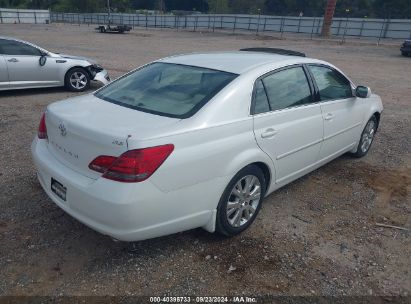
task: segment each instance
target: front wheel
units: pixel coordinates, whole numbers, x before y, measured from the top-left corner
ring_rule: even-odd
[[[81,92],[89,88],[90,84],[90,78],[88,73],[85,69],[81,68],[74,68],[70,70],[66,73],[65,80],[65,85],[68,90],[77,92]]]
[[[266,182],[263,173],[260,168],[254,165],[251,165],[244,168],[234,176],[226,188],[221,198],[217,208],[216,231],[227,236],[233,236],[240,233],[249,227],[255,219],[261,207],[262,202],[266,189]]]
[[[377,129],[377,120],[375,116],[374,117],[373,115],[367,123],[361,135],[361,138],[357,148],[357,151],[352,155],[355,157],[361,157],[365,156],[368,152],[374,139],[375,134]]]

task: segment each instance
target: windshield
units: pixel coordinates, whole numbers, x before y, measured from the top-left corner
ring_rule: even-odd
[[[234,79],[237,75],[232,73],[197,67],[166,63],[152,63],[116,81],[97,92],[95,96],[104,100],[137,110],[170,117],[181,118],[186,118],[191,116],[195,113],[225,86]]]

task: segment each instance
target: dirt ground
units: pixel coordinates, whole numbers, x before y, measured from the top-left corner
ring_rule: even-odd
[[[397,42],[382,46],[354,41],[341,45],[333,41],[315,41],[294,37],[282,40],[269,37],[160,30],[136,29],[125,35],[95,33],[91,27],[68,25],[0,25],[0,35],[13,36],[31,41],[52,51],[95,58],[114,78],[144,63],[168,55],[197,51],[230,50],[256,46],[280,47],[303,51],[309,56],[327,60],[344,70],[355,82],[369,86],[382,97],[385,106],[379,132],[368,156],[359,160],[344,156],[268,196],[257,219],[249,230],[237,237],[226,239],[198,229],[164,237],[135,243],[117,242],[88,228],[63,212],[43,192],[36,178],[30,154],[30,144],[36,132],[41,113],[49,103],[75,95],[60,89],[46,89],[0,92],[0,295],[200,295],[385,295],[411,295],[411,240],[409,231],[378,227],[377,222],[411,229],[411,156],[411,58],[401,57]],[[229,272],[230,266],[237,268]]]

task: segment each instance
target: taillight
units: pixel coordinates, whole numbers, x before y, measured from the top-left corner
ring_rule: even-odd
[[[117,158],[116,157],[103,155],[104,156],[99,156],[95,159],[89,164],[89,168],[93,170],[98,172],[103,173],[112,165]]]
[[[99,156],[92,161],[89,166],[90,169],[98,172],[103,173],[103,177],[112,180],[124,182],[140,182],[145,180],[151,176],[156,171],[172,152],[174,149],[174,145],[170,144],[165,145],[141,149],[127,151],[117,158],[112,156]]]
[[[41,139],[47,139],[47,131],[45,119],[45,113],[43,113],[39,124],[38,131],[38,138]]]

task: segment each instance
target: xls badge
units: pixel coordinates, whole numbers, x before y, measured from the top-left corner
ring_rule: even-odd
[[[60,122],[59,127],[58,127],[60,131],[61,136],[66,136],[67,134],[67,130],[63,122]]]

